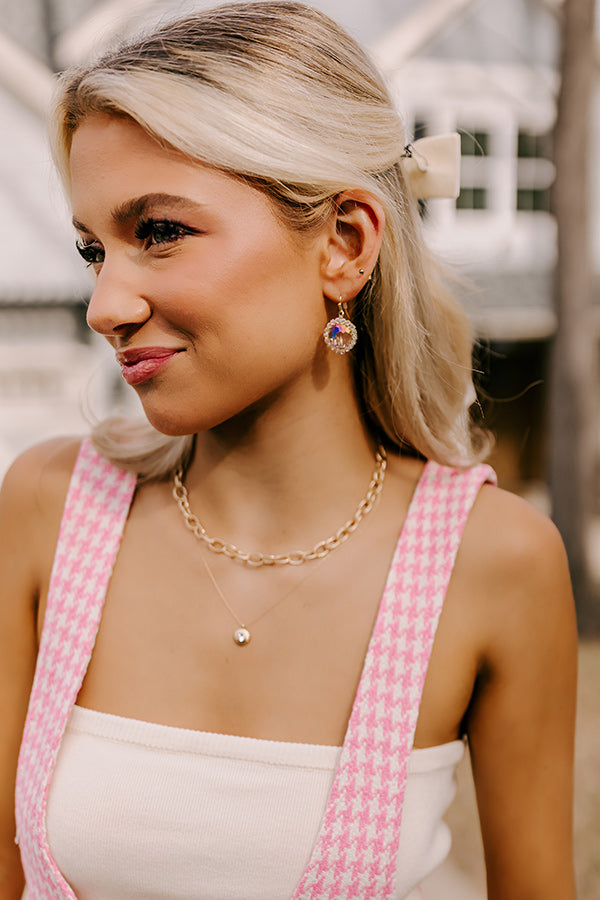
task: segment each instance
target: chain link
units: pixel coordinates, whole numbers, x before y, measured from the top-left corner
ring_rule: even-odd
[[[241,550],[233,544],[221,539],[210,537],[197,517],[190,508],[187,490],[183,481],[183,471],[181,467],[173,475],[173,496],[182,514],[186,525],[198,539],[204,542],[212,552],[237,560],[250,567],[256,568],[264,566],[300,565],[305,562],[323,558],[342,544],[354,533],[361,521],[371,510],[382,489],[387,465],[387,455],[384,447],[379,445],[375,458],[376,465],[365,496],[360,502],[353,516],[330,537],[317,543],[310,551],[293,551],[287,555],[264,554],[256,552],[248,553]]]

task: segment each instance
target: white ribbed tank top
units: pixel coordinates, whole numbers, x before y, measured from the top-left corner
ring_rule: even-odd
[[[50,789],[46,816],[49,845],[58,866],[80,900],[290,900],[305,869],[317,837],[342,748],[271,741],[181,729],[106,714],[74,706],[62,743]],[[451,834],[441,819],[455,793],[454,771],[465,750],[461,741],[411,751],[399,846],[395,898],[413,898],[414,888],[447,857]]]

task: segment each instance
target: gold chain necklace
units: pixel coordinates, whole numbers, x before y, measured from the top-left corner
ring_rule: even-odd
[[[293,551],[286,555],[265,554],[256,552],[250,553],[242,551],[231,543],[221,539],[210,537],[197,517],[190,508],[187,490],[183,482],[183,467],[178,468],[173,477],[173,496],[182,514],[186,525],[198,539],[204,542],[212,552],[222,554],[231,559],[236,559],[250,567],[282,565],[299,565],[311,560],[322,559],[346,541],[357,528],[361,521],[371,510],[382,489],[387,465],[387,455],[384,447],[380,445],[375,456],[375,469],[364,498],[359,503],[354,514],[335,534],[324,540],[317,543],[310,551]]]

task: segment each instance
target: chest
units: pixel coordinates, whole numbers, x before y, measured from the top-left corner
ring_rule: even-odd
[[[341,745],[402,523],[402,511],[391,529],[376,519],[325,559],[300,566],[250,570],[207,551],[181,524],[174,510],[157,509],[156,517],[143,501],[132,509],[108,588],[93,654],[77,701],[82,705],[134,718],[198,730],[307,743]],[[242,623],[251,631],[250,644],[236,646],[232,635]]]

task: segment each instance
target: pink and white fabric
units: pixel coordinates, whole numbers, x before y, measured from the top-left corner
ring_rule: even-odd
[[[461,471],[428,462],[419,481],[394,555],[352,711],[340,761],[317,843],[293,900],[352,900],[393,900],[396,863],[408,760],[412,747],[424,681],[442,606],[467,517],[482,483],[496,480],[492,469],[484,465]]]
[[[118,469],[99,456],[89,442],[85,440],[79,454],[67,496],[48,593],[47,606],[35,675],[19,758],[16,791],[17,834],[26,877],[28,898],[76,898],[56,866],[47,844],[45,822],[47,795],[61,739],[72,707],[76,699],[92,653],[107,588],[136,483],[135,476]]]
[[[482,465],[462,472],[429,462],[425,467],[414,496],[393,559],[368,651],[325,815],[310,861],[292,900],[392,900],[406,776],[426,671],[441,609],[466,520],[482,482],[495,480],[491,468]],[[48,792],[62,736],[89,663],[109,581],[135,487],[135,477],[105,462],[86,440],[82,446],[69,489],[54,564],[39,655],[19,761],[16,798],[18,836],[27,882],[27,900],[61,900],[76,897],[57,867],[48,846],[45,821]]]

